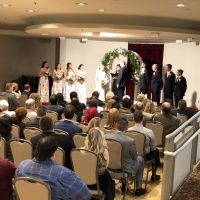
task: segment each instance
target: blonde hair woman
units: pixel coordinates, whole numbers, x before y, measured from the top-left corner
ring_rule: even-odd
[[[105,128],[114,129],[115,127],[115,125],[117,121],[120,117],[119,110],[115,108],[111,108],[113,109],[110,109],[108,114],[108,118]]]
[[[104,192],[105,196],[105,200],[114,200],[115,194],[115,184],[110,175],[107,169],[109,162],[109,157],[106,140],[105,141],[104,133],[98,128],[92,128],[88,133],[88,135],[87,135],[84,148],[93,152],[97,155],[98,159],[98,173],[99,183],[100,189]]]

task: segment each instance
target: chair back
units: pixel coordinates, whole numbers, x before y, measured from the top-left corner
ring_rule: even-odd
[[[115,140],[111,139],[106,139],[108,147],[109,157],[109,164],[108,168],[112,170],[117,170],[122,169],[122,147],[121,143]]]
[[[88,130],[88,125],[86,125],[82,123],[81,122],[78,126],[82,129],[83,133],[86,133]]]
[[[64,167],[65,161],[65,151],[60,147],[59,146],[54,155],[53,161],[54,159],[58,165],[63,165]]]
[[[162,146],[163,144],[163,132],[164,128],[163,124],[162,124],[159,122],[149,122],[147,123],[146,124],[146,128],[151,129],[153,132],[155,136],[155,141],[157,146]]]
[[[5,152],[6,142],[4,138],[2,137],[1,136],[0,143],[0,158],[5,158]]]
[[[21,161],[29,159],[32,159],[32,145],[29,141],[20,139],[16,140],[11,140],[10,142],[10,146],[14,161],[14,163],[17,167],[21,162]]]
[[[54,129],[54,131],[56,134],[63,135],[70,135],[68,133],[60,129]]]
[[[20,136],[20,130],[19,126],[18,126],[14,124],[12,124],[11,134],[16,138],[19,138]]]
[[[8,101],[8,97],[6,96],[0,95],[0,100],[4,100]]]
[[[98,183],[97,168],[98,159],[96,154],[90,151],[83,149],[75,149],[71,151],[71,157],[73,169],[76,174],[88,185],[93,185]]]
[[[78,134],[76,135],[74,135],[73,138],[74,144],[76,148],[80,148],[85,146],[85,143],[86,137]]]
[[[47,111],[46,116],[50,117],[52,119],[53,123],[57,122],[58,120],[58,113],[51,111]]]
[[[46,183],[40,180],[35,179],[27,177],[22,177],[20,178],[16,178],[14,182],[14,186],[19,200],[51,200],[51,191],[50,186]]]
[[[139,156],[144,156],[145,154],[145,139],[146,141],[145,135],[139,132],[132,131],[129,131],[125,132],[125,135],[133,139],[136,145],[136,149]]]
[[[24,136],[26,140],[30,141],[32,137],[34,137],[42,133],[43,132],[39,129],[34,127],[28,127],[24,129]]]
[[[26,96],[28,95],[20,95],[19,99],[18,100],[20,108],[21,107],[25,107],[25,103],[28,97]]]
[[[26,117],[25,117],[23,121],[25,124],[26,124],[31,121],[30,118]]]

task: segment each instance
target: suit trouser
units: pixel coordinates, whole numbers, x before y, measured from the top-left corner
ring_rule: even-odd
[[[140,156],[139,155],[137,159],[138,163],[138,169],[135,175],[136,181],[136,189],[138,189],[142,188],[143,173],[144,171],[144,159]]]
[[[152,91],[152,101],[157,103],[158,107],[160,103],[160,89],[158,88],[154,88]]]
[[[156,162],[152,163],[152,168],[155,170],[152,171],[152,175],[156,175],[156,172],[157,168],[160,164],[160,156],[159,151],[157,148],[155,151],[151,151],[147,154],[146,155],[146,160],[148,161],[153,160]]]
[[[164,91],[164,100],[169,99],[172,101],[172,106],[173,104],[173,92],[171,93],[165,93]]]
[[[123,100],[122,99],[124,95],[125,87],[119,87],[118,90],[117,96],[119,100]]]

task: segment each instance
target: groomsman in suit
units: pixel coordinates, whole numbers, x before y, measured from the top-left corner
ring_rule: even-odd
[[[180,99],[184,99],[182,98],[186,95],[185,94],[187,87],[187,83],[185,77],[183,77],[183,71],[182,69],[178,69],[176,74],[177,78],[176,76],[175,87],[174,92],[175,104],[176,108],[178,105],[178,103]]]
[[[152,66],[153,74],[151,82],[152,97],[152,101],[157,103],[158,107],[160,103],[160,93],[163,86],[163,82],[161,73],[158,68],[158,65],[157,64],[153,64]]]
[[[146,69],[146,65],[144,62],[141,68],[140,79],[139,78],[140,82],[140,93],[145,94],[147,94],[148,84],[148,73]]]
[[[117,95],[119,100],[121,101],[124,95],[124,93],[126,85],[127,69],[126,63],[124,61],[123,63],[123,67],[121,68],[117,77],[116,83],[117,85],[118,91]]]
[[[171,70],[172,70],[172,65],[170,64],[168,64],[164,67],[166,72],[165,71],[164,78],[164,99],[168,99],[172,100],[173,103],[173,95],[174,91],[175,83],[176,76],[175,75]]]

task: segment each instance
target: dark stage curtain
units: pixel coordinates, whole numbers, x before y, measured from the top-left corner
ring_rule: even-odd
[[[149,79],[148,98],[151,98],[151,84],[152,70],[151,68],[153,64],[158,64],[161,71],[162,73],[163,60],[164,44],[135,44],[129,43],[128,46],[128,50],[131,50],[139,54],[143,60],[143,62],[146,62],[147,64],[147,70],[149,75]],[[134,83],[131,79],[131,75],[129,72],[129,76],[127,78],[126,93],[133,98],[134,96]],[[129,63],[128,62],[128,67],[130,73],[131,71],[131,67]]]

